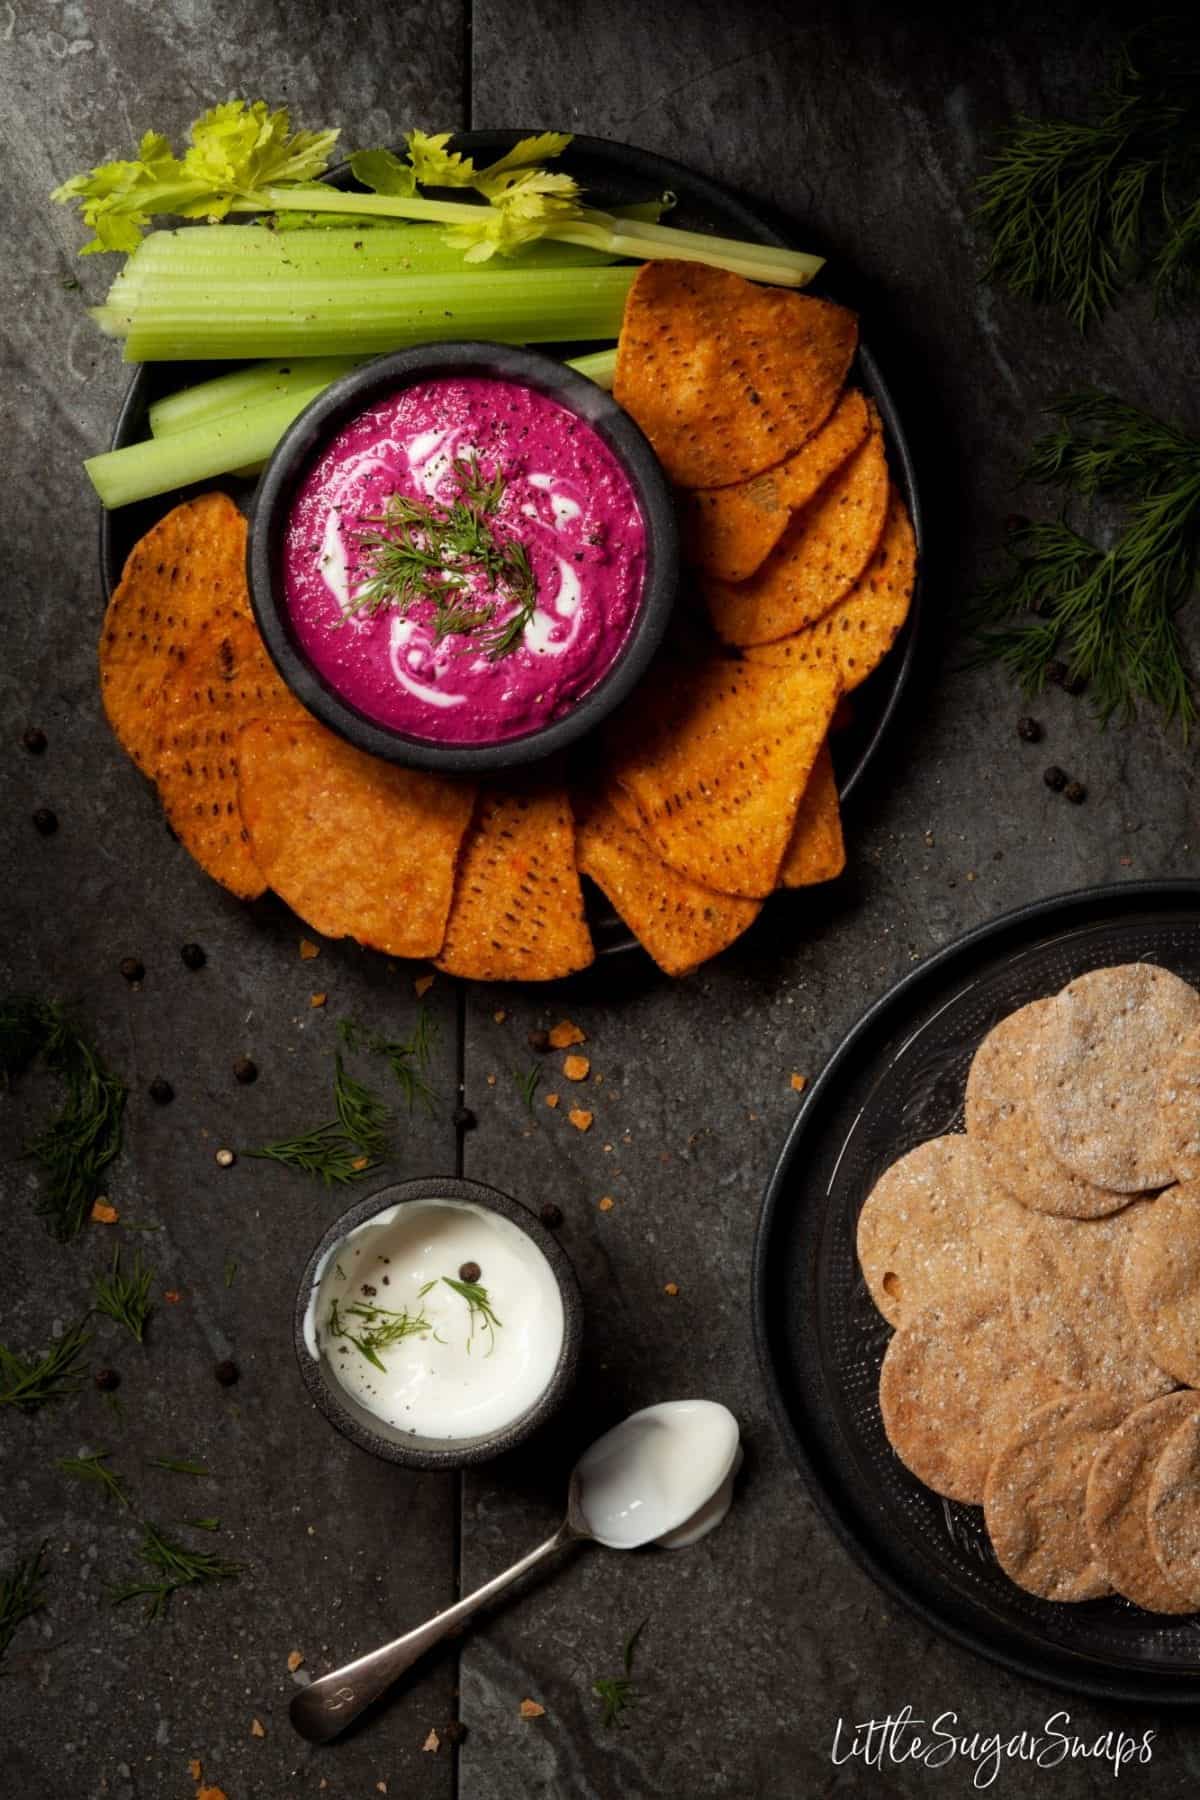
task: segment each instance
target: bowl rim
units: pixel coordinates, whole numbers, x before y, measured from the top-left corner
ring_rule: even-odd
[[[673,496],[666,475],[643,432],[607,391],[564,362],[522,346],[475,340],[430,343],[376,357],[334,380],[291,423],[271,455],[253,497],[246,558],[247,577],[254,617],[279,675],[309,713],[360,750],[400,765],[453,774],[484,773],[544,761],[593,731],[630,694],[647,671],[667,629],[679,580],[679,543]],[[591,426],[614,455],[633,486],[646,531],[646,569],[637,609],[625,641],[599,681],[563,716],[518,737],[471,744],[446,743],[410,736],[369,718],[315,670],[294,639],[277,575],[279,546],[299,480],[323,442],[382,397],[430,378],[451,378],[460,373],[519,383],[551,398]]]
[[[493,1459],[525,1441],[555,1414],[575,1380],[583,1339],[583,1299],[574,1266],[560,1243],[529,1207],[503,1191],[466,1177],[433,1175],[392,1183],[361,1199],[329,1223],[304,1265],[293,1312],[293,1344],[307,1393],[328,1422],[358,1448],[402,1466],[427,1470],[460,1468]],[[322,1375],[322,1359],[311,1356],[304,1329],[309,1302],[321,1263],[350,1233],[385,1210],[398,1205],[432,1200],[472,1204],[505,1218],[528,1236],[549,1262],[563,1305],[563,1339],[555,1368],[547,1384],[530,1407],[510,1423],[478,1438],[455,1440],[415,1439],[400,1442],[373,1429],[341,1402],[336,1384]]]

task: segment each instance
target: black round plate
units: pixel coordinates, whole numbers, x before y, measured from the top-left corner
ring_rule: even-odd
[[[888,1446],[878,1406],[878,1375],[891,1330],[875,1310],[856,1262],[857,1216],[878,1175],[897,1157],[931,1136],[962,1128],[964,1086],[971,1058],[985,1031],[1019,1005],[1054,992],[1084,970],[1131,960],[1153,960],[1200,986],[1200,881],[1126,884],[1058,897],[1007,915],[949,946],[903,980],[854,1027],[818,1079],[794,1124],[766,1191],[754,1254],[753,1303],[757,1346],[774,1411],[789,1448],[820,1509],[851,1553],[888,1592],[953,1640],[1024,1675],[1101,1698],[1166,1705],[1200,1705],[1200,1616],[1175,1620],[1148,1614],[1117,1598],[1070,1606],[1041,1601],[1021,1591],[999,1570],[978,1509],[944,1501],[910,1475]]]
[[[678,200],[670,221],[684,227],[783,246],[789,241],[757,210],[737,194],[675,162],[631,146],[580,135],[557,164],[576,177],[598,205],[611,206],[649,200],[669,190]],[[854,722],[835,736],[832,748],[843,803],[859,786],[882,743],[915,664],[922,612],[920,578],[907,624],[884,663],[854,695]],[[146,410],[161,396],[214,375],[233,365],[161,363],[138,365],[131,379],[114,428],[113,449],[146,438]],[[923,522],[911,453],[890,391],[868,347],[860,345],[854,378],[875,401],[884,423],[892,472],[912,517],[920,565],[924,547]],[[112,593],[132,545],[161,515],[197,489],[185,489],[101,515],[100,562],[105,597]],[[589,888],[588,919],[600,956],[634,948],[637,942],[603,896]],[[509,130],[464,132],[455,136],[454,147],[484,162],[500,155],[523,133]],[[219,484],[248,505],[254,484],[228,477]],[[571,355],[590,346],[537,346]],[[332,175],[338,186],[349,184],[347,170]],[[831,292],[822,279],[814,291]]]

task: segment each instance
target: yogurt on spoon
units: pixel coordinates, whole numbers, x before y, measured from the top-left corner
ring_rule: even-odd
[[[731,1504],[734,1479],[742,1461],[738,1424],[722,1404],[701,1400],[664,1402],[636,1412],[598,1439],[577,1463],[573,1504],[592,1538],[609,1548],[629,1549],[652,1543],[664,1548],[682,1548],[697,1541],[721,1524]]]

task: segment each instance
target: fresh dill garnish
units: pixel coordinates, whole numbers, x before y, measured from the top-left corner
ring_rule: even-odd
[[[108,1451],[78,1457],[57,1459],[56,1467],[67,1476],[98,1486],[104,1491],[106,1498],[114,1498],[127,1507],[131,1505],[120,1477],[107,1467]]]
[[[514,1081],[528,1111],[533,1114],[535,1096],[542,1077],[542,1070],[540,1064],[533,1064],[526,1071],[513,1070]]]
[[[412,1032],[407,1039],[388,1039],[379,1034],[368,1033],[351,1018],[343,1018],[338,1025],[338,1033],[350,1051],[362,1051],[385,1060],[404,1095],[410,1114],[418,1102],[431,1114],[436,1110],[436,1098],[427,1076],[437,1032],[436,1022],[426,1006],[422,1003]]]
[[[1018,117],[999,142],[992,166],[980,183],[978,216],[994,237],[986,274],[1003,279],[1013,291],[1032,299],[1060,302],[1080,330],[1105,310],[1127,278],[1149,272],[1159,303],[1193,292],[1200,277],[1200,41],[1190,20],[1179,19],[1150,23],[1126,40],[1086,122]]]
[[[468,1341],[469,1353],[478,1324],[487,1332],[489,1339],[488,1356],[494,1348],[496,1327],[502,1327],[502,1323],[493,1311],[487,1291],[481,1284],[443,1276],[442,1281],[468,1303],[470,1326]]]
[[[210,1552],[198,1552],[170,1540],[152,1523],[143,1522],[144,1537],[138,1551],[141,1559],[158,1579],[141,1579],[110,1587],[109,1596],[112,1605],[119,1605],[135,1598],[145,1598],[145,1616],[150,1619],[161,1617],[172,1594],[186,1586],[236,1578],[241,1573],[241,1565],[221,1558]]]
[[[203,1517],[183,1521],[188,1527],[212,1533],[218,1532],[221,1527],[221,1520],[216,1517]]]
[[[149,1465],[170,1472],[195,1477],[208,1477],[211,1472],[204,1464],[192,1459],[180,1459],[168,1457],[154,1456],[146,1459]]]
[[[46,1404],[58,1401],[77,1390],[83,1378],[74,1366],[83,1349],[91,1338],[83,1320],[68,1329],[41,1358],[24,1357],[0,1344],[0,1405],[14,1405],[22,1410],[31,1412]]]
[[[155,1271],[143,1263],[140,1251],[135,1254],[132,1270],[126,1275],[120,1268],[120,1246],[114,1248],[111,1267],[107,1274],[96,1276],[93,1281],[94,1309],[127,1328],[140,1344],[143,1340],[146,1326],[156,1308],[149,1296]]]
[[[339,1121],[334,1120],[293,1138],[246,1152],[251,1157],[273,1161],[298,1171],[319,1176],[327,1186],[349,1184],[370,1174],[378,1166],[346,1136]]]
[[[327,1325],[329,1336],[348,1339],[365,1358],[382,1372],[387,1371],[379,1353],[410,1336],[428,1336],[434,1328],[422,1312],[413,1316],[405,1309],[388,1309],[366,1302],[356,1301],[343,1307],[336,1298],[331,1303]]]
[[[1175,616],[1194,588],[1200,533],[1200,440],[1112,396],[1088,390],[1055,403],[1060,426],[1035,443],[1022,479],[1060,487],[1077,500],[1123,502],[1125,518],[1108,549],[1102,549],[1063,518],[1020,525],[1006,543],[1016,567],[982,588],[973,610],[984,660],[998,660],[1029,694],[1041,691],[1053,662],[1064,654],[1073,672],[1087,680],[1100,718],[1131,717],[1139,700],[1146,700],[1187,732],[1197,713]]]
[[[526,548],[517,538],[500,538],[492,524],[507,487],[499,469],[486,476],[476,454],[453,460],[452,469],[459,493],[448,503],[390,494],[383,511],[357,539],[370,576],[346,606],[345,616],[372,615],[393,608],[405,618],[416,604],[432,605],[431,626],[436,643],[448,636],[478,637],[488,660],[498,661],[518,647],[537,605],[537,583]]]
[[[602,1709],[602,1726],[608,1728],[620,1723],[622,1714],[637,1704],[641,1697],[632,1680],[633,1661],[637,1642],[648,1620],[644,1619],[626,1639],[623,1654],[623,1672],[622,1676],[598,1678],[593,1684],[592,1692],[600,1700]]]
[[[386,1153],[389,1143],[389,1132],[392,1116],[385,1101],[346,1071],[341,1054],[337,1052],[335,1059],[334,1100],[339,1122],[347,1137],[363,1152],[376,1158]]]
[[[104,1065],[97,1052],[56,1004],[27,996],[12,996],[0,1006],[0,1071],[7,1082],[27,1069],[40,1052],[47,1068],[65,1082],[66,1098],[61,1110],[30,1144],[26,1153],[39,1164],[47,1179],[37,1211],[47,1218],[51,1234],[66,1242],[78,1235],[103,1187],[102,1175],[120,1150],[126,1086]]]
[[[44,1542],[35,1552],[0,1572],[0,1662],[2,1662],[16,1631],[22,1622],[44,1606],[43,1569],[46,1547]]]
[[[224,1265],[223,1276],[224,1285],[227,1290],[232,1287],[238,1270],[238,1265],[235,1260],[227,1258]]]

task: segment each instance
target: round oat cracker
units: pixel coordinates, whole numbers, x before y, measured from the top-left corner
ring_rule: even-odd
[[[884,1427],[893,1449],[914,1475],[941,1495],[972,1504],[982,1502],[986,1474],[996,1449],[1030,1413],[1062,1392],[1049,1375],[1031,1363],[1025,1346],[1014,1329],[1004,1295],[993,1289],[978,1297],[969,1295],[928,1306],[895,1334],[884,1357],[880,1380],[880,1403]]]
[[[1178,1181],[1200,1181],[1200,1030],[1196,1030],[1186,1039],[1169,1065],[1159,1092],[1155,1137],[1156,1155]]]
[[[1121,1290],[1127,1311],[1141,1329],[1145,1346],[1159,1366],[1190,1387],[1200,1387],[1200,1182],[1175,1188],[1139,1209],[1128,1247],[1121,1278]]]
[[[857,1235],[858,1258],[869,1289],[881,1314],[897,1327],[930,1303],[993,1286],[1008,1289],[1008,1246],[1026,1215],[1008,1196],[985,1185],[968,1138],[959,1134],[940,1137],[921,1144],[894,1163],[877,1181],[859,1216]]]
[[[1162,1572],[1190,1602],[1192,1610],[1200,1609],[1200,1410],[1191,1414],[1169,1438],[1156,1463],[1150,1483],[1147,1506],[1147,1517],[1152,1550]]]
[[[1159,1203],[1146,1199],[1104,1219],[1080,1220],[1025,1213],[1027,1224],[1013,1246],[1010,1263],[1010,1289],[1014,1325],[1039,1362],[1065,1389],[1102,1392],[1123,1398],[1128,1409],[1168,1392],[1176,1384],[1157,1362],[1146,1330],[1130,1314],[1122,1299],[1123,1268],[1141,1219]]]
[[[1094,1556],[1111,1586],[1127,1599],[1150,1612],[1179,1614],[1194,1611],[1198,1602],[1169,1580],[1154,1555],[1149,1538],[1148,1499],[1156,1465],[1169,1439],[1189,1417],[1200,1411],[1200,1393],[1180,1389],[1135,1409],[1104,1442],[1094,1459],[1088,1480],[1085,1510],[1087,1530]]]
[[[998,1560],[1011,1579],[1027,1592],[1058,1602],[1082,1602],[1112,1591],[1083,1528],[1086,1487],[1095,1457],[1125,1415],[1124,1404],[1109,1394],[1092,1393],[1053,1400],[1026,1417],[1000,1447],[987,1473],[984,1496],[985,1523]]]
[[[1182,1039],[1200,1026],[1200,995],[1186,982],[1163,968],[1143,962],[1094,970],[1070,982],[1052,1002],[1033,1075],[1035,1109],[1043,1140],[1069,1170],[1098,1186],[1129,1193],[1161,1188],[1171,1181],[1171,1171],[1155,1152],[1153,1124],[1162,1078]]]
[[[1070,1218],[1092,1218],[1111,1213],[1128,1204],[1128,1195],[1096,1186],[1072,1173],[1051,1152],[1042,1139],[1033,1105],[1032,1072],[1037,1057],[1040,1035],[1053,1008],[1053,998],[1032,1002],[1003,1019],[982,1039],[971,1065],[966,1088],[966,1128],[983,1172],[1028,1209]]]

